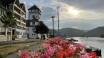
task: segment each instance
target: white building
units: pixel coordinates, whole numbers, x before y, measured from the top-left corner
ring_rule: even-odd
[[[38,25],[39,20],[40,18],[41,12],[39,8],[35,5],[34,5],[27,10],[29,11],[27,23],[28,33],[28,38],[35,38],[37,36],[35,32],[36,30],[35,31],[35,26]]]
[[[25,5],[24,4],[19,2],[19,0],[15,0],[18,1],[13,4],[13,6],[14,4],[13,9],[14,7],[13,12],[16,17],[15,20],[16,18],[16,22],[17,26],[16,29],[15,29],[18,40],[19,39],[28,37],[26,35],[26,14]]]
[[[8,0],[10,1],[4,0],[0,0],[0,4],[1,4],[0,7],[0,17],[4,15],[5,15],[5,12],[7,16],[9,14],[6,12],[12,12],[13,13],[13,17],[16,17],[14,19],[16,20],[16,24],[14,28],[12,28],[12,36],[13,34],[12,38],[9,39],[11,40],[15,40],[15,38],[20,39],[18,38],[22,39],[20,38],[26,38],[27,37],[26,34],[26,14],[25,5],[24,4],[19,2],[19,0]],[[0,24],[0,28],[1,26],[0,31],[0,35],[5,35],[5,29],[3,27],[1,21]],[[10,34],[10,28],[6,28],[8,29],[7,32],[8,35],[7,38]],[[1,2],[2,2],[3,3],[1,3]]]

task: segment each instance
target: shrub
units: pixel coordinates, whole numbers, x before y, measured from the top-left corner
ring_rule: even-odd
[[[4,58],[5,57],[1,54],[0,53],[0,58]]]

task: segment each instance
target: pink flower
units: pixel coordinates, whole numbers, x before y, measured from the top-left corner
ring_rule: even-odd
[[[50,55],[46,52],[48,51],[43,51],[45,52],[41,54],[41,58],[50,58]]]
[[[75,46],[71,46],[69,47],[72,52],[74,53],[76,51],[76,47]]]
[[[83,49],[85,47],[81,44],[78,44],[78,43],[74,45],[77,49]]]
[[[53,39],[53,40],[55,44],[59,44],[59,43],[62,39],[62,37],[58,36]]]
[[[43,43],[42,46],[43,48],[47,48],[50,47],[50,44],[46,43]]]
[[[19,57],[22,58],[30,58],[30,53],[28,51],[24,50],[20,51],[22,50],[17,51],[19,52]]]
[[[87,54],[89,53],[87,53],[80,55],[80,57],[78,58],[89,58],[91,57]]]
[[[36,51],[35,51],[31,52],[31,54],[32,58],[40,58],[41,53]]]
[[[54,54],[55,50],[53,47],[48,47],[44,52],[42,55],[42,58],[49,58]]]
[[[51,56],[54,54],[55,50],[55,48],[51,47],[50,46],[47,50],[47,53]]]
[[[59,50],[63,50],[64,48],[61,46],[57,45],[57,49]]]

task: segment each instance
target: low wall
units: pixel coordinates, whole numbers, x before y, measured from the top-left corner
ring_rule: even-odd
[[[7,39],[5,35],[0,35],[0,41],[7,41]]]

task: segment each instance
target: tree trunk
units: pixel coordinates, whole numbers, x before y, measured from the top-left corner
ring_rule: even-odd
[[[10,28],[11,30],[11,36],[10,34],[11,38],[10,36],[11,40],[13,35],[12,32],[12,28]]]
[[[13,28],[11,28],[11,32],[12,40],[15,40],[16,36],[15,31]]]
[[[5,27],[5,34],[7,41],[9,40],[8,37],[8,29],[9,28]]]

